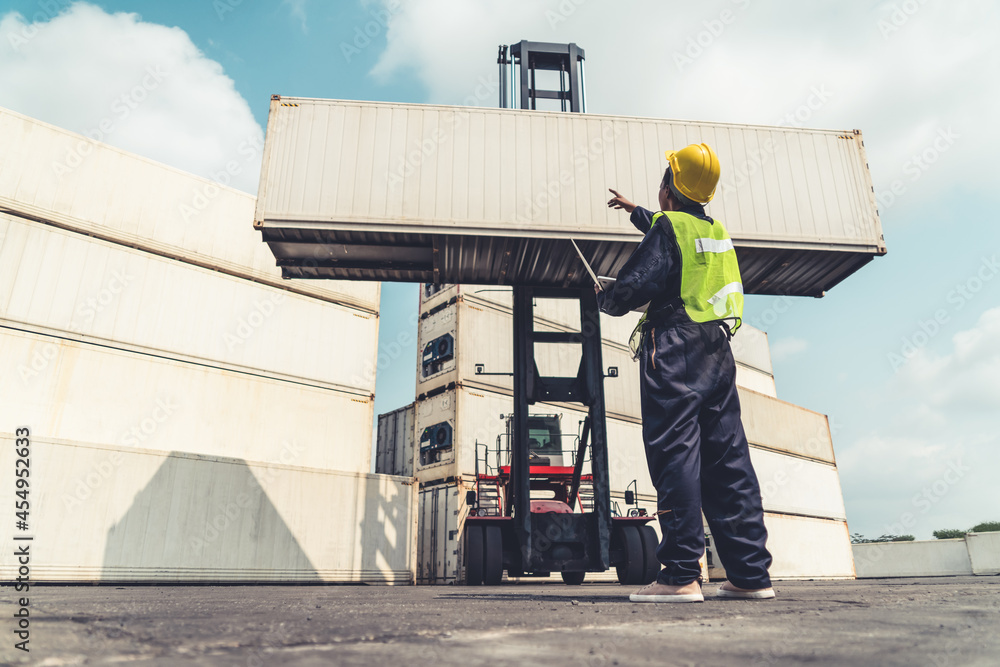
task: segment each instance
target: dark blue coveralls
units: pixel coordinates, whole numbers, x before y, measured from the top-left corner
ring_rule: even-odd
[[[751,463],[735,382],[735,364],[726,330],[718,323],[695,324],[687,315],[680,297],[681,257],[671,224],[663,217],[651,230],[652,212],[636,206],[630,220],[646,236],[622,268],[613,287],[597,294],[602,312],[619,317],[648,301],[646,333],[640,349],[641,401],[644,440],[649,471],[658,496],[659,521],[663,536],[656,555],[663,567],[656,580],[666,585],[683,585],[700,578],[699,561],[705,546],[702,516],[703,510],[730,583],[742,588],[755,589],[770,587],[768,568],[772,559],[768,551],[759,484]],[[684,212],[710,221],[702,205],[683,208]]]

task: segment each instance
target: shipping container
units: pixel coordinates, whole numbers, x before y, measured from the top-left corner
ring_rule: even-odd
[[[641,238],[624,213],[606,208],[609,186],[639,200],[660,182],[665,166],[663,150],[706,141],[718,151],[723,181],[707,212],[727,224],[737,249],[747,293],[819,296],[885,250],[861,133],[536,111],[272,97],[254,222],[288,278],[339,278],[417,282],[587,287],[591,283],[569,241],[576,238],[598,274],[614,276]],[[326,254],[316,262],[320,245]]]
[[[512,310],[512,292],[510,287],[451,284],[437,285],[423,282],[420,287],[420,315],[431,314],[460,299],[481,305],[490,305],[509,314]],[[767,334],[744,322],[730,343],[738,366],[772,378],[770,384],[773,388],[773,369],[770,356]],[[573,301],[560,299],[534,299],[534,310],[536,328],[547,325],[556,330],[579,331],[580,325],[579,308]],[[601,325],[602,339],[626,347],[641,314],[632,312],[620,317],[612,317],[601,313]],[[758,384],[764,381],[750,380]],[[758,391],[756,387],[747,387]]]
[[[464,299],[420,320],[418,330],[417,397],[456,383],[487,390],[511,392],[513,379],[509,374],[513,367],[513,331],[511,314],[492,306]],[[609,417],[638,420],[640,416],[639,384],[637,367],[628,348],[621,345],[605,342],[603,346],[603,366],[619,368],[620,376],[606,379],[604,385],[606,411]],[[579,367],[583,346],[571,344],[535,344],[534,351],[538,370],[544,376],[576,377]],[[536,330],[551,331],[555,327],[539,325]],[[476,373],[480,365],[484,373]]]
[[[510,287],[500,286],[460,285],[444,285],[442,290],[434,291],[436,286],[428,283],[421,283],[420,315],[436,312],[452,302],[463,300],[469,303],[488,306],[508,313],[512,312],[512,291]],[[533,302],[536,328],[550,327],[554,330],[580,331],[580,315],[578,302],[565,299],[544,299],[536,298]],[[602,339],[627,347],[631,335],[640,317],[640,313],[630,313],[621,317],[612,317],[602,313],[600,318]],[[425,298],[429,290],[434,292],[429,298]]]
[[[421,487],[419,491],[419,520],[417,556],[417,584],[455,584],[464,582],[464,525],[470,509],[466,501],[466,494],[475,489],[474,484],[460,480]]]
[[[410,477],[414,476],[414,437],[415,403],[391,412],[379,415],[377,424],[375,473]]]
[[[489,465],[496,469],[497,438],[503,450],[507,448],[506,430],[513,403],[511,396],[487,390],[459,387],[418,401],[415,405],[415,475],[425,484],[460,478],[472,480]],[[765,509],[770,512],[845,520],[845,511],[837,469],[832,463],[807,458],[796,452],[781,451],[778,445],[789,437],[779,426],[778,431],[754,433],[763,443],[751,439],[751,455],[762,490]],[[624,492],[633,482],[641,502],[655,507],[656,493],[649,476],[641,424],[618,419],[607,419],[610,490],[624,513]],[[550,415],[558,420],[564,454],[554,465],[570,465],[586,413],[581,408],[573,409],[560,405],[538,403],[529,407],[530,415]],[[785,408],[799,409],[787,404],[779,404]]]
[[[482,364],[486,373],[509,373],[513,362],[513,330],[509,295],[495,290],[478,291],[464,286],[452,286],[467,290],[422,311],[418,331],[417,396],[457,382],[493,389],[509,391],[512,385],[511,376],[476,374],[477,365]],[[613,318],[603,316],[604,366],[618,368],[618,376],[605,380],[606,407],[610,416],[627,419],[638,419],[640,410],[638,399],[639,367],[627,345],[637,317]],[[733,339],[733,351],[737,364],[736,385],[771,396],[777,395],[772,374],[766,334],[745,324]],[[554,299],[535,299],[535,329],[539,331],[580,331],[578,307],[574,319],[565,307],[570,302]],[[546,368],[554,373],[576,375],[581,347],[572,345],[535,345],[535,352],[540,370]],[[628,326],[618,330],[616,336],[610,336],[604,326],[607,322],[620,323],[626,319]]]
[[[417,339],[418,355],[416,375],[416,393],[419,397],[459,384],[472,388],[508,393],[512,391],[513,345],[513,329],[511,313],[468,297],[463,298],[419,320]],[[617,369],[617,375],[605,379],[604,386],[606,411],[609,418],[641,421],[639,366],[628,347],[605,340],[602,351],[603,367]],[[541,374],[547,376],[575,377],[578,371],[582,346],[570,344],[535,344],[535,361]],[[736,380],[738,387],[774,397],[775,390],[773,376],[738,362]],[[557,328],[536,320],[536,331],[551,331]]]
[[[748,440],[753,445],[778,452],[836,465],[829,422],[826,416],[770,396],[740,388],[741,417]]]
[[[370,472],[373,399],[367,391],[350,392],[223,369],[52,336],[0,327],[0,424],[24,423],[46,437],[67,441],[195,453],[350,472]]]
[[[463,477],[474,479],[475,474],[487,472],[486,465],[496,470],[498,438],[502,450],[507,451],[507,422],[513,408],[512,397],[492,391],[459,387],[417,401],[415,421],[415,469],[417,478],[424,484]],[[621,495],[634,479],[638,479],[640,495],[655,499],[655,492],[649,483],[640,424],[609,418],[608,427],[610,488]],[[559,424],[559,443],[551,434],[551,449],[562,453],[546,453],[553,465],[571,465],[586,414],[580,409],[572,409],[559,405],[538,403],[529,407],[530,415],[553,417]]]
[[[768,512],[846,521],[845,508],[837,468],[833,465],[761,449],[752,446],[750,450],[751,458],[761,489],[764,509]]]
[[[417,515],[416,485],[406,478],[334,471],[186,453],[89,444],[41,437],[42,428],[25,415],[22,423],[30,426],[31,495],[30,534],[41,548],[32,550],[31,577],[33,582],[262,583],[282,582],[412,584],[415,580]],[[14,434],[0,432],[0,466],[14,470]],[[9,548],[0,559],[0,575],[8,582],[16,577],[18,565]],[[14,505],[14,486],[9,483],[0,493],[5,506]]]
[[[378,311],[379,285],[373,282],[283,281],[271,255],[251,228],[256,197],[223,185],[228,181],[227,173],[215,183],[22,115],[0,107],[0,209],[13,214],[224,273],[363,310],[373,315]],[[241,147],[243,154],[234,157],[240,170],[254,169],[262,147],[251,142]]]
[[[809,579],[855,579],[854,558],[847,523],[842,521],[802,517],[765,512],[765,522],[768,532],[767,547],[773,557],[770,573],[771,577],[778,580]]]
[[[276,376],[366,394],[374,393],[378,330],[378,315],[334,304],[46,225],[0,213],[0,323],[118,348],[224,368]]]

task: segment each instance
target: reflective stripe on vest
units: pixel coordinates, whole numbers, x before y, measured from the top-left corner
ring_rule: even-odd
[[[681,297],[688,315],[694,322],[708,322],[720,320],[733,320],[732,332],[736,331],[742,323],[743,301],[743,288],[736,254],[732,241],[723,225],[717,221],[711,222],[687,213],[679,212],[660,212],[653,216],[653,224],[665,217],[671,223],[680,253],[681,265]]]
[[[680,294],[686,313],[693,322],[703,323],[715,321],[732,320],[731,334],[741,327],[744,301],[743,287],[735,250],[732,241],[723,225],[719,221],[710,222],[687,213],[679,212],[658,212],[653,216],[651,230],[661,218],[666,217],[673,229],[679,251],[681,264],[681,283]],[[629,341],[634,353],[638,355],[645,319],[644,314]]]

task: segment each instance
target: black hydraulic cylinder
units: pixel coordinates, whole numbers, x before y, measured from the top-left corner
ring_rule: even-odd
[[[610,567],[610,543],[611,523],[607,432],[604,390],[604,378],[600,321],[600,314],[595,295],[591,290],[582,290],[580,299],[581,333],[583,341],[583,352],[581,362],[581,379],[585,383],[591,430],[591,462],[593,478],[594,503],[597,531],[597,546],[602,568]]]
[[[512,506],[514,527],[521,548],[522,564],[530,572],[533,556],[531,536],[529,438],[528,415],[530,375],[535,372],[533,335],[533,296],[530,288],[516,285],[513,289],[513,339],[514,345],[513,409],[511,448],[511,484],[513,492]]]

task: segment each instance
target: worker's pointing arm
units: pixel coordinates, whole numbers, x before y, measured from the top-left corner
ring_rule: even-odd
[[[637,229],[644,234],[648,232],[651,226],[652,220],[652,212],[634,204],[615,190],[609,188],[609,191],[615,196],[607,202],[609,208],[624,210],[630,214],[630,220]]]

